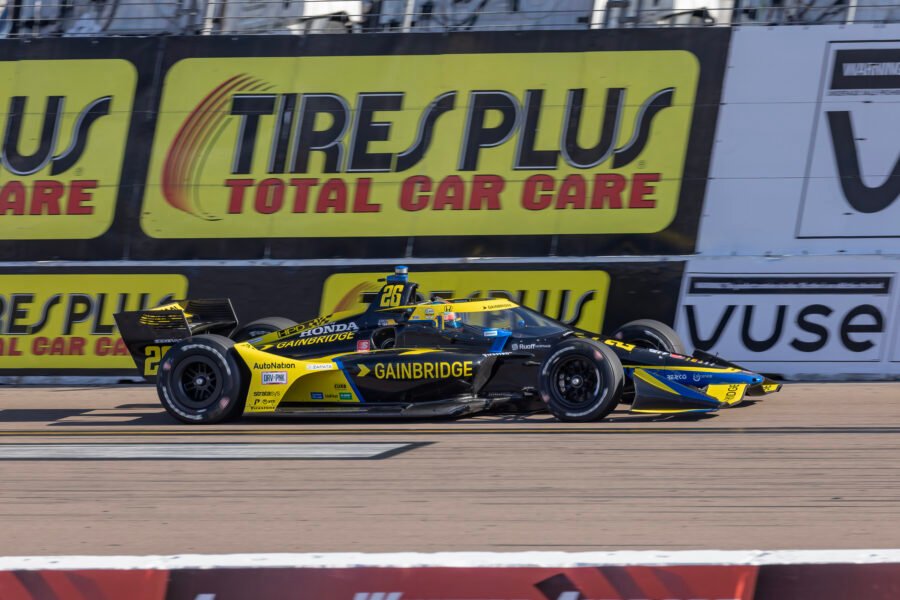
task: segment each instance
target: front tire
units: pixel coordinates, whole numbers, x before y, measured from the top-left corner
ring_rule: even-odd
[[[540,374],[540,394],[552,414],[562,422],[586,422],[600,420],[610,413],[618,404],[623,389],[624,373],[618,357],[607,347],[589,340],[577,339],[564,342],[557,346],[542,363]]]
[[[616,330],[611,336],[615,339],[641,347],[654,349],[677,354],[687,354],[686,347],[678,334],[670,327],[662,322],[650,319],[641,319],[627,323]]]
[[[298,325],[295,321],[282,317],[268,317],[256,320],[241,326],[230,335],[230,338],[236,342],[244,342],[257,337],[270,333]]]
[[[198,335],[181,341],[166,353],[159,367],[157,382],[158,395],[165,410],[177,420],[191,424],[210,424],[217,423],[239,416],[243,410],[245,398],[242,370],[233,351],[234,341],[220,335]]]

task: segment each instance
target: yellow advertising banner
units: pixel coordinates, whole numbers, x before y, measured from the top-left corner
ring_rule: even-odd
[[[419,284],[419,291],[427,298],[437,295],[443,298],[506,298],[539,311],[555,319],[592,332],[600,332],[603,323],[610,283],[608,272],[596,270],[526,270],[522,271],[448,271],[416,272],[412,280]],[[376,281],[384,276],[383,272],[342,274],[329,275],[324,286],[320,309],[320,315],[345,310],[362,310],[366,307],[361,296],[364,292],[379,291],[381,284]]]
[[[116,329],[113,315],[117,312],[151,307],[174,298],[186,298],[189,282],[182,274],[28,274],[24,275],[0,275],[0,369],[134,369],[134,364]]]
[[[188,58],[177,62],[166,74],[142,213],[142,229],[155,238],[280,238],[648,233],[664,230],[676,217],[700,70],[696,55],[682,50],[358,56]]]
[[[98,237],[107,231],[113,220],[131,117],[137,76],[132,63],[118,59],[95,59],[91,60],[46,60],[0,61],[0,118],[3,122],[2,157],[0,163],[0,228],[4,239],[86,239]]]

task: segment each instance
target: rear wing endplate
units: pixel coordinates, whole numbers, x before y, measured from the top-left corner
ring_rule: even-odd
[[[155,308],[135,311],[125,311],[114,315],[120,333],[141,375],[150,382],[155,381],[160,362],[165,354],[174,343],[191,336],[203,333],[210,333],[228,336],[237,327],[238,321],[230,299],[207,299],[175,301]]]

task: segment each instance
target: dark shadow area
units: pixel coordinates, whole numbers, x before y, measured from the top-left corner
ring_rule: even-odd
[[[245,416],[226,424],[231,428],[237,429],[256,427],[262,424],[308,425],[344,425],[363,428],[367,425],[390,425],[447,426],[472,424],[489,425],[511,424],[543,426],[548,425],[565,426],[549,413],[537,412],[522,413],[485,413],[459,417],[335,416],[319,416],[284,414],[261,414]],[[65,421],[68,417],[88,415],[96,409],[14,409],[0,410],[0,422],[21,423],[45,423],[53,427],[101,427],[113,429],[125,429],[151,426],[174,427],[203,427],[180,423],[166,413],[158,403],[130,403],[103,410],[106,414],[98,415],[96,422],[89,419]],[[618,410],[596,424],[609,423],[631,424],[646,423],[656,423],[697,422],[714,418],[716,413],[690,413],[667,415],[656,415],[630,414],[625,410]],[[132,417],[128,420],[118,421],[105,418],[119,416],[111,413],[116,410],[129,411],[147,410],[145,414],[124,411],[121,416]]]
[[[637,414],[631,415],[626,412],[619,415],[614,414],[600,422],[619,423],[659,423],[688,422],[697,422],[712,419],[717,417],[718,413],[693,413],[671,414],[659,415]]]
[[[52,422],[90,412],[80,409],[4,409],[0,411],[0,422],[19,423]]]
[[[736,405],[730,407],[724,410],[729,410],[750,407],[756,405],[760,400],[752,400],[744,399]]]

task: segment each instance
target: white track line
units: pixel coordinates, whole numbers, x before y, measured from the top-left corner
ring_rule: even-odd
[[[529,552],[507,553],[473,552],[367,554],[363,553],[190,555],[162,556],[82,556],[0,557],[0,571],[16,570],[141,569],[290,568],[418,567],[541,567],[554,568],[643,565],[648,566],[701,565],[744,565],[825,564],[846,563],[855,564],[900,563],[900,549],[873,549],[869,550],[833,550],[723,551],[709,550],[687,551],[627,551],[574,553],[562,552]]]
[[[365,459],[376,458],[384,454],[407,448],[412,444],[396,443],[298,443],[293,444],[237,443],[134,444],[99,444],[0,444],[0,460],[28,460],[39,459],[62,460],[123,460],[146,459],[169,460],[200,460],[333,459]]]

